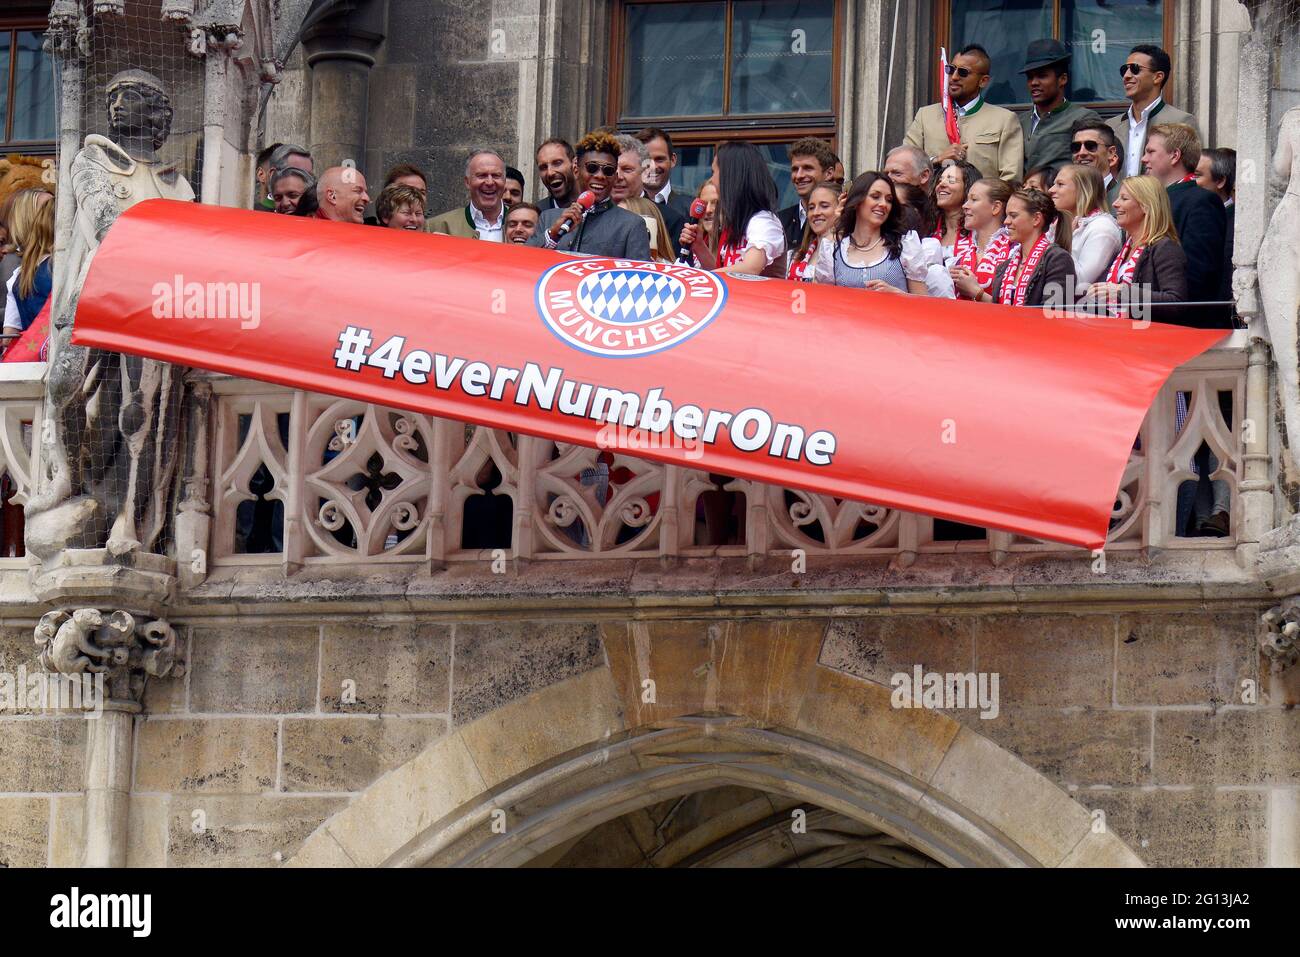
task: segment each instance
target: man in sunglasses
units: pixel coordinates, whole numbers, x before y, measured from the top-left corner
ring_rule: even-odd
[[[1133,48],[1121,71],[1126,96],[1130,102],[1130,108],[1122,114],[1107,121],[1125,146],[1126,160],[1121,178],[1141,174],[1143,157],[1150,128],[1156,124],[1185,124],[1201,135],[1194,116],[1167,104],[1163,98],[1163,91],[1170,77],[1171,61],[1168,53],[1157,45],[1141,44]]]
[[[1106,199],[1108,208],[1113,203],[1119,191],[1124,157],[1124,147],[1108,124],[1082,120],[1075,123],[1071,130],[1071,153],[1073,165],[1094,166],[1102,173],[1106,188]]]
[[[649,232],[642,217],[615,205],[611,194],[618,172],[618,161],[623,150],[616,138],[605,131],[588,133],[576,146],[578,187],[580,192],[590,191],[597,201],[588,212],[577,202],[564,209],[543,210],[537,230],[528,241],[529,245],[588,255],[650,261]],[[565,223],[569,224],[568,231],[561,232]]]
[[[1071,162],[1071,131],[1075,123],[1082,121],[1099,124],[1103,121],[1097,113],[1067,99],[1071,54],[1059,40],[1047,38],[1031,41],[1028,47],[1025,68],[1020,72],[1025,76],[1033,108],[1022,114],[1020,119],[1025,141],[1025,169],[1030,170],[1046,167],[1057,168]]]
[[[983,47],[972,43],[956,54],[949,65],[948,90],[956,111],[960,142],[954,145],[948,141],[942,103],[929,104],[918,111],[905,136],[905,144],[923,150],[933,166],[964,160],[976,166],[985,177],[1012,180],[1020,178],[1023,161],[1023,135],[1015,113],[984,101],[984,91],[990,83],[991,60]]]

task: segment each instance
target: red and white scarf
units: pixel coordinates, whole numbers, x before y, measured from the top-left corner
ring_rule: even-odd
[[[998,302],[1002,304],[1020,306],[1024,304],[1028,286],[1036,269],[1052,241],[1044,234],[1036,242],[1031,250],[1018,283],[1016,277],[1022,257],[1022,248],[1018,243],[1008,256],[1001,286],[999,291]]]
[[[808,272],[816,256],[819,243],[814,239],[804,256],[796,260],[792,258],[787,278],[792,281],[812,281],[812,277]]]
[[[980,256],[977,240],[972,232],[970,241],[964,246],[960,246],[955,265],[970,269],[984,291],[990,290],[998,266],[1005,262],[1010,252],[1012,245],[1008,232],[1005,227],[1000,227],[994,234],[983,256]]]
[[[1107,281],[1111,283],[1127,285],[1132,283],[1137,263],[1144,251],[1145,247],[1141,246],[1132,247],[1130,239],[1124,245],[1112,264],[1108,272]]]
[[[954,254],[960,259],[962,252],[967,246],[975,243],[974,233],[959,226],[954,244]],[[932,238],[939,240],[942,245],[946,226],[944,216],[940,214],[940,219]]]
[[[721,233],[717,258],[717,269],[722,269],[734,265],[740,261],[748,249],[748,238],[744,237],[741,244],[737,246],[732,243],[729,230],[725,229]]]

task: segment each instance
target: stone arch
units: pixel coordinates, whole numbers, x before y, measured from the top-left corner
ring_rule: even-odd
[[[315,831],[287,864],[294,866],[459,866],[522,865],[624,813],[674,796],[725,785],[738,785],[814,803],[883,832],[948,866],[1141,866],[1141,860],[1113,833],[1095,832],[1089,812],[1049,779],[982,735],[941,712],[890,707],[890,689],[816,663],[821,633],[790,621],[730,624],[691,629],[676,621],[655,637],[638,623],[604,629],[605,665],[527,695],[458,728],[379,779]],[[656,703],[645,705],[641,674],[656,673]],[[698,652],[708,644],[709,662],[671,651],[675,641],[681,650]]]

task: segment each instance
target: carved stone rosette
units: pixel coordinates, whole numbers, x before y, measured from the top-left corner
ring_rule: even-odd
[[[1258,640],[1261,653],[1270,660],[1271,670],[1275,673],[1280,673],[1296,665],[1300,658],[1300,598],[1291,597],[1261,615],[1261,628]]]
[[[143,620],[124,610],[104,612],[92,607],[50,612],[42,617],[35,629],[34,641],[40,648],[39,661],[46,670],[67,675],[88,673],[103,674],[106,702],[130,708],[140,706],[147,677],[182,677],[186,666],[179,654],[175,630],[164,620]]]

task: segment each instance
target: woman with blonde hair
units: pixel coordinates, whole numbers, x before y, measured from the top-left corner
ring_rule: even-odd
[[[54,205],[51,194],[42,189],[26,189],[15,195],[9,214],[8,227],[22,261],[8,281],[3,327],[6,333],[25,331],[33,322],[48,298],[52,287],[52,265]]]
[[[1089,287],[1089,298],[1117,298],[1122,296],[1131,302],[1135,288],[1145,302],[1179,302],[1187,299],[1187,261],[1178,238],[1166,189],[1159,180],[1151,176],[1135,176],[1124,180],[1114,203],[1116,221],[1125,232],[1125,241],[1103,278]]]
[[[1105,210],[1106,200],[1105,183],[1101,172],[1094,166],[1067,165],[1060,168],[1048,192],[1057,208],[1073,216],[1072,249],[1078,283],[1086,286],[1100,279],[1110,265],[1123,242],[1123,234],[1115,220]]]
[[[1004,223],[1007,205],[1013,191],[1011,185],[1002,180],[993,178],[983,178],[972,184],[963,205],[964,225],[971,238],[959,251],[950,268],[955,287],[960,279],[967,290],[974,288],[964,281],[973,277],[982,291],[989,291],[998,266],[1005,262],[1011,251],[1012,242]],[[959,293],[963,299],[973,297]]]
[[[676,262],[676,254],[672,246],[665,223],[655,203],[644,197],[629,197],[618,204],[624,208],[640,216],[645,220],[650,236],[650,253],[653,261],[663,263]]]

